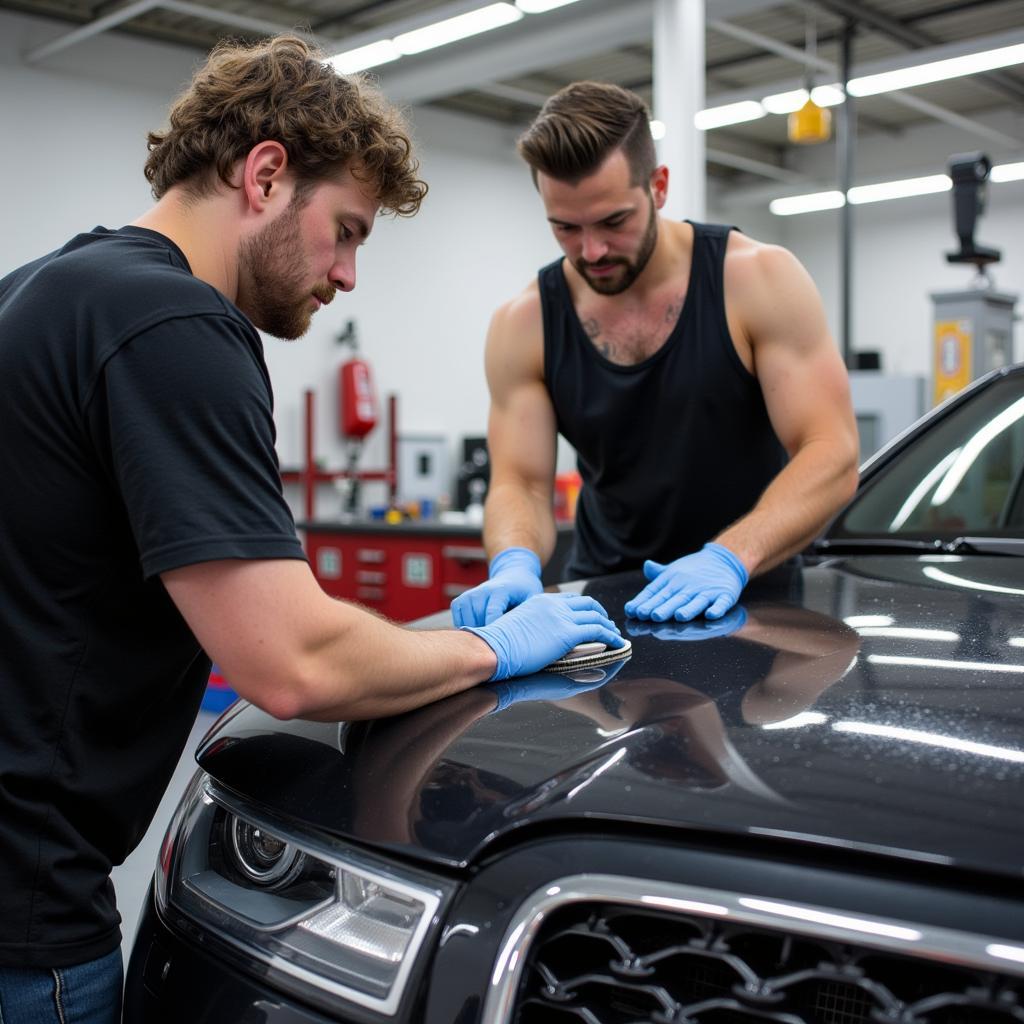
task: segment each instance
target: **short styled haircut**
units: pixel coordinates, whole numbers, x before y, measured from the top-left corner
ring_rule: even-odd
[[[383,211],[406,216],[417,213],[428,185],[418,178],[409,127],[401,113],[363,76],[338,74],[319,50],[298,36],[284,35],[250,44],[227,41],[217,45],[170,110],[168,130],[148,133],[148,155],[144,172],[156,199],[180,184],[196,199],[210,193],[220,181],[229,185],[233,167],[261,141],[276,141],[284,146],[301,191],[346,169],[373,188]]]
[[[658,162],[650,129],[650,113],[646,104],[638,95],[617,85],[590,81],[571,83],[549,98],[531,125],[518,139],[517,149],[529,166],[535,183],[538,173],[573,184],[595,171],[614,150],[622,149],[630,167],[631,185],[646,185]]]

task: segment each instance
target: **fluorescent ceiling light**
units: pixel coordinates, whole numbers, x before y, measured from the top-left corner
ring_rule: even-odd
[[[416,54],[518,21],[523,17],[523,12],[512,4],[503,2],[493,4],[396,36],[393,41],[398,50],[405,55]]]
[[[649,125],[652,137],[655,140],[659,140],[665,137],[667,130],[666,125],[660,120],[655,119],[650,121]]]
[[[1005,47],[876,74],[851,79],[848,84],[849,91],[852,95],[860,97],[913,87],[1024,63],[1024,43]]]
[[[801,88],[764,97],[761,102],[765,110],[769,113],[779,115],[785,115],[799,110],[806,102],[809,95],[806,89]]]
[[[399,59],[401,54],[391,40],[385,39],[351,50],[340,53],[329,59],[329,63],[341,74],[350,74],[387,63]]]
[[[525,13],[530,14],[541,13],[576,2],[576,0],[516,0],[516,6]]]
[[[764,117],[766,112],[762,104],[756,101],[749,100],[701,110],[694,116],[694,123],[697,128],[704,131],[728,125],[752,121]]]
[[[851,79],[848,84],[849,94],[859,97],[870,96],[997,69],[1024,63],[1024,43]],[[808,93],[805,88],[765,96],[760,104],[764,112],[786,116],[800,109],[807,101]],[[739,108],[758,106],[756,100],[708,108],[698,114],[697,127],[707,129],[754,119],[756,115],[725,120],[718,119],[717,115]],[[844,92],[840,82],[815,87],[809,94],[819,107],[837,106],[844,101]],[[992,180],[1012,180],[1024,176],[1024,166],[1011,178],[997,178],[993,175]],[[702,124],[699,119],[706,116],[708,123]]]
[[[943,174],[885,182],[851,188],[848,193],[849,202],[855,205],[947,191],[952,188],[951,178]]]
[[[1024,179],[1024,162],[1019,162],[1000,165],[993,167],[990,174],[990,180],[994,182],[1004,182]]]
[[[784,115],[795,112],[802,108],[810,97],[820,107],[827,107],[839,105],[844,101],[844,95],[840,86],[836,84],[815,87],[809,92],[803,88],[764,97],[761,102],[767,112],[773,114]]]
[[[837,106],[843,103],[845,99],[845,95],[841,85],[838,83],[825,85],[814,87],[811,92],[811,97],[818,106],[825,107]]]
[[[951,179],[946,175],[933,175],[923,177],[904,179],[854,187],[849,190],[848,198],[851,205],[860,205],[887,200],[949,191],[952,187]],[[844,198],[839,190],[828,191],[776,199],[769,203],[769,209],[773,214],[784,216],[837,208],[844,206]]]
[[[835,190],[823,192],[782,198],[771,201],[769,208],[772,213],[781,216],[786,216],[823,210],[841,208],[844,204],[844,198],[842,192]]]

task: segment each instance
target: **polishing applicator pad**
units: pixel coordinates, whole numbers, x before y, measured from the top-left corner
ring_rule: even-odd
[[[584,643],[574,648],[561,658],[547,666],[544,671],[563,673],[575,672],[582,669],[595,668],[629,658],[631,654],[632,646],[630,641],[624,638],[624,646],[609,649],[604,643],[598,642]]]

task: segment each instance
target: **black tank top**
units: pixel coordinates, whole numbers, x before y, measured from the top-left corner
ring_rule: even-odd
[[[749,510],[785,464],[787,456],[772,428],[757,379],[742,364],[729,334],[724,306],[723,263],[730,226],[691,223],[694,231],[692,266],[683,309],[671,335],[660,349],[638,365],[616,365],[598,353],[579,322],[559,259],[538,274],[543,313],[545,382],[555,408],[558,430],[574,448],[583,484],[577,505],[575,539],[565,578],[580,578],[640,567],[646,558],[666,562],[697,549]]]

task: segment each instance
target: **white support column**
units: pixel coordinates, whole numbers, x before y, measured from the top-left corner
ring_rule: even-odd
[[[666,134],[658,143],[659,159],[670,168],[668,199],[663,213],[668,217],[702,220],[705,216],[706,174],[705,134],[694,127],[694,115],[705,106],[705,0],[654,0],[653,37],[653,117],[665,124]]]

